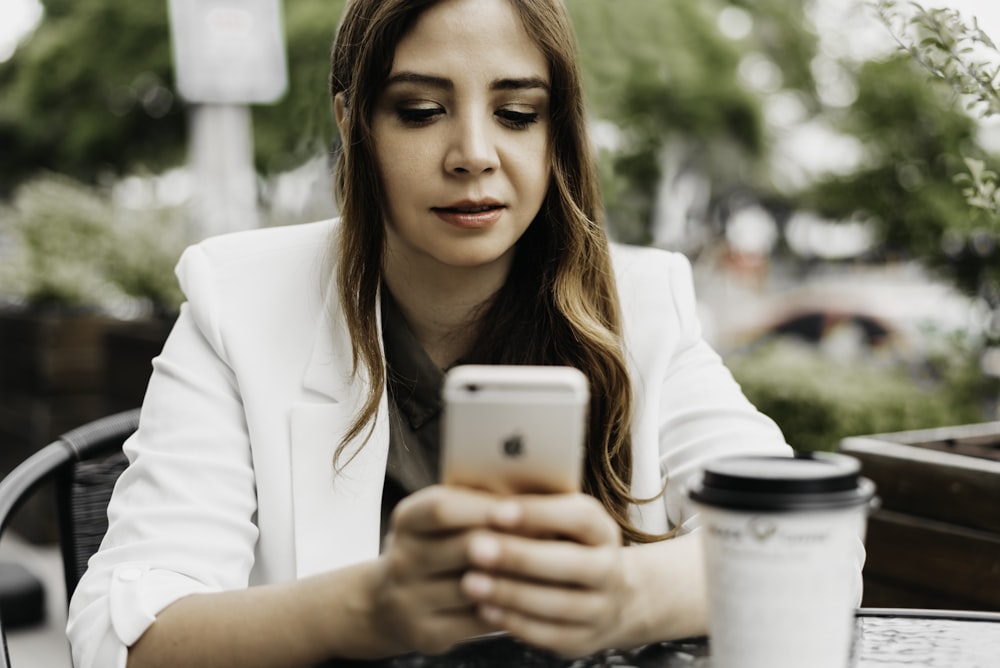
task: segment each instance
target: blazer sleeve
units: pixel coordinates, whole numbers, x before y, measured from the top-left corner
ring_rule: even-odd
[[[642,364],[637,368],[642,380],[639,386],[649,401],[651,441],[656,442],[660,480],[668,527],[654,526],[655,530],[679,527],[681,534],[694,530],[699,526],[698,510],[687,497],[688,485],[712,459],[734,455],[767,455],[790,456],[792,451],[777,425],[750,403],[716,351],[704,340],[697,315],[697,307],[690,263],[682,254],[645,249],[629,261],[619,263],[630,267],[625,273],[625,293],[630,327],[635,333],[632,338]],[[862,533],[855,544],[852,596],[860,604],[863,589],[862,570],[866,559]],[[638,454],[643,455],[644,444]]]
[[[117,483],[108,509],[109,530],[71,599],[67,627],[76,668],[125,668],[128,647],[136,641],[165,606],[191,593],[246,588],[252,566],[258,532],[254,520],[256,505],[255,486],[248,434],[236,376],[227,362],[225,337],[219,325],[222,308],[213,289],[212,269],[201,248],[193,247],[183,255],[176,272],[188,297],[161,354],[155,360],[137,431],[124,445],[130,464]]]
[[[697,511],[687,497],[687,485],[708,461],[724,456],[744,454],[791,455],[791,450],[777,425],[750,403],[716,351],[704,340],[699,321],[690,264],[683,255],[672,253],[668,255],[666,280],[676,334],[660,387],[658,407],[658,437],[661,475],[665,484],[665,500],[669,526],[680,526],[683,533],[697,526]]]

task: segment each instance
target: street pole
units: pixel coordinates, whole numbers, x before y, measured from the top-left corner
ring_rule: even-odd
[[[247,105],[200,104],[192,107],[189,120],[190,128],[189,162],[195,185],[192,207],[192,235],[197,239],[259,226],[256,171],[254,166],[251,110]]]
[[[178,94],[190,104],[189,133],[189,164],[195,186],[192,207],[191,234],[195,241],[214,235],[253,228],[259,225],[256,171],[254,165],[253,137],[250,104],[271,104],[283,96],[288,86],[280,0],[169,0],[172,43]]]

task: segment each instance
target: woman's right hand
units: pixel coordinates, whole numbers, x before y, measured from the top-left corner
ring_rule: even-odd
[[[373,611],[375,626],[395,653],[418,652],[424,654],[441,654],[463,639],[495,631],[477,612],[475,604],[462,590],[460,581],[469,566],[468,545],[474,533],[488,528],[492,510],[498,502],[498,496],[473,490],[435,485],[419,491],[403,499],[393,512],[385,549],[377,561],[373,597]]]

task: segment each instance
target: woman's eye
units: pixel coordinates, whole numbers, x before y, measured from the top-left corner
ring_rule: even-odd
[[[444,113],[439,107],[401,107],[397,109],[398,117],[403,124],[413,126],[420,126],[425,125],[432,121],[437,115]]]
[[[513,129],[524,129],[539,121],[539,114],[536,112],[523,112],[506,109],[502,109],[495,112],[496,116],[501,119],[504,124]]]

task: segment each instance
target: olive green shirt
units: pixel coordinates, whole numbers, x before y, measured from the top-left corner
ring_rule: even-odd
[[[444,373],[429,357],[413,333],[394,299],[384,285],[381,293],[382,331],[387,370],[388,407],[390,429],[390,440],[386,473],[382,501],[382,539],[388,530],[388,517],[399,501],[410,493],[437,482],[439,477],[439,427],[442,404],[440,396]]]

